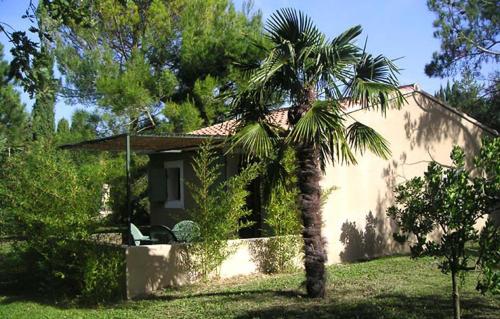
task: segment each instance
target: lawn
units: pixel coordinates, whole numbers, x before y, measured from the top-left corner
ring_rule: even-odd
[[[63,303],[59,304],[40,298],[0,294],[0,318],[161,318],[315,318],[450,318],[452,314],[449,298],[449,277],[441,274],[432,259],[411,260],[407,257],[391,257],[355,264],[329,266],[328,271],[328,297],[324,300],[311,300],[304,298],[301,286],[304,277],[301,272],[290,274],[271,276],[260,276],[241,278],[188,287],[176,290],[166,290],[146,300],[139,300],[98,307],[86,307]],[[474,290],[474,274],[465,279],[462,289],[463,306],[463,318],[500,318],[500,297],[484,297]]]

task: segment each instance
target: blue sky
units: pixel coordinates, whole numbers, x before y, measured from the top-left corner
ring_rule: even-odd
[[[432,22],[435,16],[428,11],[424,0],[297,0],[254,0],[254,9],[261,9],[265,19],[276,10],[283,7],[291,7],[301,10],[311,17],[321,31],[331,38],[348,28],[358,24],[362,25],[364,31],[360,38],[361,44],[368,37],[367,50],[374,54],[383,54],[391,58],[402,58],[395,63],[402,69],[399,77],[401,84],[419,83],[425,91],[432,93],[439,88],[440,84],[445,84],[447,79],[429,79],[424,72],[424,65],[430,61],[433,52],[439,49],[439,40],[433,38],[433,31]],[[17,29],[27,29],[29,22],[20,18],[28,6],[29,0],[0,0],[0,21],[8,23]],[[63,117],[69,118],[71,114],[78,106],[67,105],[62,99],[56,106],[56,119]],[[8,47],[3,51],[9,60],[11,55],[7,52],[9,47],[5,37],[1,34],[0,42]],[[26,94],[22,94],[23,102],[27,105],[27,109],[31,111],[32,102]],[[237,9],[241,9],[243,0],[234,0]]]

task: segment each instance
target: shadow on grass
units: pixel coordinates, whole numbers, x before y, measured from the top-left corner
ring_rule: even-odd
[[[248,299],[262,299],[266,297],[300,298],[306,298],[306,295],[304,293],[297,290],[283,290],[261,289],[257,289],[255,290],[245,290],[229,291],[213,292],[189,294],[177,295],[173,294],[155,295],[145,297],[141,300],[149,300],[170,301],[187,299],[200,298],[221,297],[227,300],[229,299],[237,301],[239,299],[243,300],[248,301]]]
[[[335,300],[302,302],[284,306],[277,306],[248,311],[235,318],[242,319],[246,319],[259,318],[263,319],[270,318],[302,318],[306,319],[335,318],[380,319],[412,318],[431,319],[452,318],[452,309],[450,300],[444,296],[431,295],[419,297],[411,297],[400,294],[387,294],[372,297],[358,301],[337,301]],[[500,307],[492,306],[480,298],[464,299],[462,303],[463,313],[462,318],[489,319],[497,319],[500,312]]]

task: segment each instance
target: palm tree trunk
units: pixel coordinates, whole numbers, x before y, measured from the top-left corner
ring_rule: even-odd
[[[305,258],[306,284],[308,297],[315,298],[323,298],[325,294],[326,277],[325,276],[325,263],[327,258],[324,246],[324,240],[322,237],[321,194],[321,189],[319,184],[321,176],[319,165],[319,158],[317,149],[312,145],[304,144],[297,147],[297,158],[299,166],[298,175],[298,185],[300,190],[299,203],[303,224],[303,234]]]

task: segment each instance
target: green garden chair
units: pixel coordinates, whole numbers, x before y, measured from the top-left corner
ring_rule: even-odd
[[[150,237],[148,236],[143,235],[139,228],[132,223],[131,224],[130,226],[131,230],[131,234],[136,247],[142,244],[152,244],[152,241]]]
[[[189,220],[185,220],[178,223],[173,227],[172,231],[179,242],[189,243],[195,241],[199,238],[200,234],[200,227],[194,222]]]

